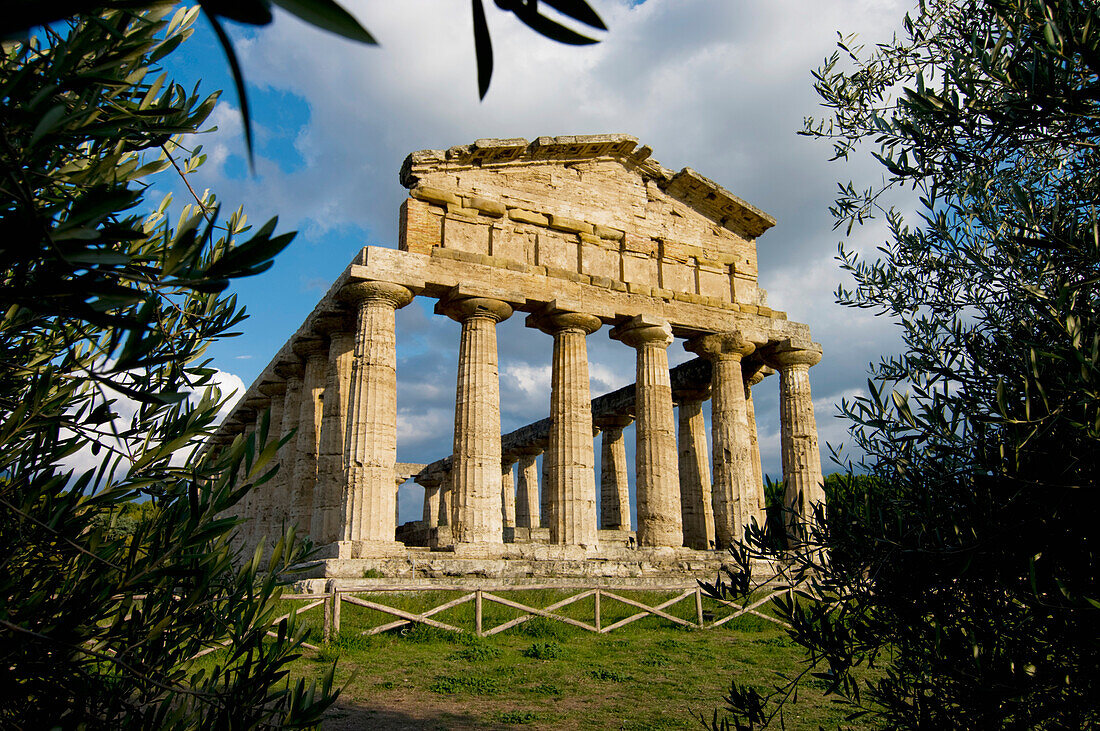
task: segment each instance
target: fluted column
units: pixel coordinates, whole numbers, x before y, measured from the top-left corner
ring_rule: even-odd
[[[255,514],[256,506],[256,488],[252,487],[242,498],[238,504],[238,515],[245,521],[241,526],[238,533],[241,544],[246,554],[250,557],[255,545],[254,541],[257,534],[257,522]],[[249,407],[249,411],[242,412],[241,417],[245,422],[241,433],[246,442],[251,439],[253,443],[252,456],[251,460],[246,456],[242,462],[238,478],[238,488],[249,481],[250,468],[254,467],[256,454],[260,453],[256,426],[257,413]]]
[[[756,489],[759,514],[764,516],[766,512],[766,498],[764,490],[761,454],[759,446],[758,430],[752,393],[752,387],[761,382],[765,377],[774,373],[773,369],[760,363],[755,363],[752,374],[745,373],[745,390],[746,414],[749,428],[750,446],[753,470],[753,484]]]
[[[297,436],[295,435],[279,448],[277,456],[282,477],[278,484],[278,491],[274,493],[275,511],[272,517],[272,528],[280,537],[287,524],[294,521],[295,489],[295,469]],[[275,372],[286,377],[286,386],[283,402],[282,418],[277,433],[280,441],[297,428],[300,411],[303,370],[300,363],[295,362],[277,367]]]
[[[345,466],[342,495],[342,540],[395,543],[397,509],[394,472],[397,451],[396,356],[395,311],[412,301],[412,292],[404,287],[386,282],[358,282],[346,286],[340,293],[341,299],[357,306],[354,356],[346,421]]]
[[[283,485],[287,476],[280,467],[272,478],[258,488],[258,522],[259,536],[269,545],[278,538],[280,521],[277,516],[279,509],[279,501],[284,491]],[[266,382],[259,385],[259,391],[270,398],[267,442],[277,442],[281,439],[284,402],[287,386],[286,382]],[[277,454],[276,458],[263,469],[265,473],[279,466]]]
[[[513,476],[516,459],[515,455],[506,455],[502,458],[501,467],[501,490],[503,527],[512,528],[516,527],[516,496],[515,481]]]
[[[439,488],[439,494],[437,520],[437,526],[452,526],[454,519],[454,508],[453,471],[447,471],[442,479]]]
[[[823,504],[825,500],[817,431],[809,379],[809,368],[819,362],[822,356],[820,345],[814,343],[802,348],[785,340],[770,353],[769,361],[776,366],[780,374],[780,399],[781,445],[785,495],[784,499],[789,537],[803,537],[803,523],[812,517],[812,504]]]
[[[321,426],[328,346],[326,340],[303,340],[294,346],[294,352],[305,358],[297,424],[296,457],[294,476],[295,487],[293,520],[297,523],[301,535],[309,535],[315,542],[318,538],[312,534],[312,522],[314,497],[317,475],[317,453]]]
[[[680,547],[684,543],[679,500],[679,485],[674,416],[667,353],[667,348],[674,341],[669,322],[641,314],[613,330],[611,335],[636,349],[636,489],[638,520],[637,540],[640,547]]]
[[[728,332],[695,337],[685,345],[687,349],[709,359],[712,364],[712,427],[713,477],[712,498],[717,548],[726,548],[743,538],[745,525],[754,519],[763,526],[763,518],[755,486],[741,362],[743,357],[753,352],[760,337],[739,332]]]
[[[593,432],[586,338],[603,324],[597,317],[580,313],[560,312],[531,317],[530,323],[554,337],[551,385],[549,440],[544,462],[550,511],[550,542],[557,544],[596,547],[598,538],[595,499]]]
[[[601,443],[600,528],[607,530],[618,530],[629,531],[631,527],[627,460],[623,429],[634,421],[631,416],[617,415],[610,415],[596,419],[596,425],[601,429]]]
[[[709,397],[709,392],[704,389],[696,391],[683,391],[673,395],[679,403],[678,424],[679,428],[678,443],[681,507],[685,546],[700,550],[712,549],[714,542],[714,517],[711,496],[711,474],[702,406],[705,399]]]
[[[516,526],[523,528],[540,528],[540,510],[539,483],[537,457],[539,453],[536,449],[519,452],[518,465],[518,479],[516,499]]]
[[[436,528],[439,524],[440,485],[441,481],[438,477],[433,477],[425,476],[417,479],[417,484],[421,485],[425,491],[422,516],[422,520],[429,529]]]
[[[351,325],[343,316],[318,322],[318,329],[329,334],[329,347],[318,456],[317,481],[314,493],[314,509],[311,533],[318,544],[330,544],[343,538],[342,522],[344,516],[343,499],[345,479],[345,448],[348,408],[355,351],[356,337]]]
[[[453,462],[453,487],[454,501],[452,535],[455,543],[488,543],[499,544],[503,542],[500,489],[501,449],[499,387],[496,332],[496,325],[513,314],[511,306],[501,300],[469,297],[441,304],[442,311],[462,325],[460,343],[456,397]]]

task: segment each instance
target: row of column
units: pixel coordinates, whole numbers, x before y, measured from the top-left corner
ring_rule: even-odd
[[[250,492],[236,512],[251,519],[242,531],[243,542],[252,547],[262,536],[275,537],[285,525],[295,524],[317,544],[330,546],[325,556],[381,555],[402,548],[395,539],[397,521],[396,446],[396,367],[395,310],[411,302],[413,292],[402,286],[380,282],[360,282],[347,285],[339,294],[352,312],[319,319],[314,326],[315,337],[299,339],[292,348],[299,360],[278,365],[275,372],[285,381],[261,384],[259,389],[270,400],[244,404],[255,412],[257,423],[244,423],[245,436],[256,431],[267,407],[269,441],[296,430],[296,435],[279,449],[277,457],[280,468],[273,479]]]
[[[741,361],[762,343],[738,332],[704,335],[689,341],[686,348],[712,361],[713,486],[710,502],[700,494],[682,501],[684,491],[701,491],[708,471],[700,397],[681,409],[691,457],[683,470],[678,452],[667,351],[673,339],[669,322],[640,315],[613,329],[610,336],[636,348],[636,449],[637,543],[642,547],[684,546],[684,525],[689,524],[689,544],[703,549],[712,530],[719,548],[740,540],[744,524],[764,521],[762,479],[749,390],[754,373],[744,374]],[[454,544],[502,544],[504,523],[514,514],[517,527],[535,526],[534,456],[522,455],[518,491],[513,493],[510,460],[501,460],[499,390],[495,326],[513,314],[507,302],[477,297],[442,303],[438,309],[462,324],[452,463],[447,486],[428,486],[426,517],[431,525],[449,523]],[[531,314],[527,323],[554,336],[549,440],[545,449],[539,514],[552,543],[595,547],[598,539],[595,502],[593,430],[585,338],[603,324],[598,318],[574,311]],[[821,358],[819,350],[786,344],[769,349],[769,357],[781,374],[783,461],[789,505],[795,515],[808,515],[809,503],[822,500],[820,460],[807,369]],[[621,430],[623,425],[609,425],[620,437],[605,440],[604,468],[617,475],[601,485],[603,504],[618,507],[618,525],[627,523],[626,485]]]
[[[315,543],[336,546],[335,556],[366,555],[396,547],[396,369],[395,310],[411,302],[413,293],[405,287],[381,281],[348,284],[339,294],[354,312],[317,321],[315,338],[295,342],[296,363],[283,363],[276,371],[286,382],[260,386],[270,403],[269,431],[285,434],[297,427],[297,437],[279,450],[280,472],[270,483],[253,492],[239,510],[253,518],[253,535],[272,534],[285,522],[307,528]],[[586,339],[603,324],[597,317],[577,312],[550,311],[529,316],[529,323],[554,337],[549,439],[544,452],[543,490],[538,493],[534,454],[516,456],[521,465],[514,505],[507,505],[502,466],[496,325],[512,315],[512,306],[501,300],[479,297],[457,297],[441,302],[437,309],[461,324],[452,465],[448,485],[426,485],[426,515],[446,516],[455,544],[502,544],[505,515],[514,514],[517,525],[537,525],[540,514],[554,544],[597,546],[593,435]],[[711,519],[719,548],[740,537],[740,527],[753,519],[763,521],[760,466],[752,444],[751,403],[741,362],[759,343],[741,333],[708,334],[689,341],[686,348],[712,361],[713,499],[682,501],[680,495],[708,482],[700,398],[681,402],[681,416],[691,457],[684,471],[678,451],[667,352],[673,338],[668,322],[640,315],[612,330],[611,336],[636,349],[636,485],[639,546],[682,546],[686,528],[691,542],[710,533]],[[822,500],[820,462],[807,369],[820,358],[820,351],[786,346],[769,349],[769,360],[780,370],[783,468],[791,507],[797,515],[807,515],[809,503]],[[629,525],[622,429],[628,422],[603,420],[597,426],[604,431],[602,501],[607,508],[605,527]]]

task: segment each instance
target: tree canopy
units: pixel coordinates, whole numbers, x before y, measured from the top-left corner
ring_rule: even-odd
[[[1100,9],[1090,0],[927,0],[905,19],[903,36],[868,48],[847,36],[813,78],[830,117],[808,121],[803,133],[832,142],[834,160],[870,153],[882,164],[883,179],[870,185],[841,184],[833,211],[838,226],[848,232],[872,218],[886,217],[890,235],[871,259],[841,244],[840,264],[855,284],[838,289],[838,302],[889,317],[899,325],[905,350],[872,366],[867,394],[841,405],[862,458],[841,483],[804,550],[791,558],[785,578],[804,585],[777,605],[809,659],[802,673],[770,690],[731,686],[728,725],[753,729],[781,717],[781,705],[805,674],[815,674],[858,713],[888,728],[1082,728],[1100,722],[1100,585],[1096,522],[1100,444],[1100,255],[1098,152],[1100,109]],[[896,190],[914,192],[917,212],[908,219],[885,203]],[[759,530],[743,555],[776,556]],[[718,593],[750,588],[744,574],[715,588]]]
[[[253,486],[269,478],[268,460],[278,445],[267,440],[266,428],[219,451],[194,451],[213,430],[224,399],[203,350],[214,339],[230,335],[245,313],[224,293],[231,279],[263,271],[294,234],[276,234],[274,220],[252,231],[242,210],[224,219],[212,194],[201,195],[176,213],[169,201],[147,202],[144,196],[158,176],[185,176],[203,162],[201,148],[185,149],[183,136],[197,131],[217,100],[158,75],[157,62],[188,36],[197,11],[161,7],[155,11],[114,10],[45,29],[23,42],[6,44],[0,62],[0,274],[0,684],[4,687],[0,726],[177,728],[313,724],[334,697],[329,673],[317,688],[287,682],[286,664],[299,655],[304,629],[293,616],[273,625],[284,572],[308,550],[288,530],[261,555],[236,557],[228,544],[237,523],[225,513]],[[119,531],[120,506],[146,499],[142,519]]]

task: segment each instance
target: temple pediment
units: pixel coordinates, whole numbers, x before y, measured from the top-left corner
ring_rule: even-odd
[[[402,209],[399,249],[428,255],[438,249],[563,272],[668,292],[748,305],[766,304],[757,286],[756,238],[776,221],[689,167],[675,173],[649,157],[651,150],[629,135],[591,135],[476,141],[470,145],[411,153],[402,167],[401,179],[411,196]]]

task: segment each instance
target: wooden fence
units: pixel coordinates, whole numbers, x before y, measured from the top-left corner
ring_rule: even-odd
[[[790,625],[757,610],[763,605],[787,591],[787,587],[770,591],[746,606],[709,597],[711,601],[734,610],[729,614],[717,619],[703,608],[704,595],[699,587],[564,587],[556,585],[534,585],[487,587],[408,585],[342,590],[316,594],[284,595],[283,599],[307,602],[298,610],[298,614],[324,604],[323,639],[327,642],[341,632],[341,606],[347,604],[383,613],[396,619],[360,630],[360,634],[371,635],[417,624],[457,633],[472,632],[477,636],[490,636],[507,630],[537,617],[559,622],[591,632],[605,634],[647,617],[654,616],[675,624],[696,629],[714,629],[748,613],[786,627]],[[375,595],[420,592],[426,591],[459,591],[463,594],[419,613],[410,612],[383,602]],[[510,591],[550,590],[576,592],[545,607],[532,606],[500,596]],[[473,626],[460,626],[432,618],[440,613],[470,602],[474,605]],[[487,601],[522,612],[519,616],[487,628],[483,610]],[[590,597],[594,597],[591,623],[562,614],[559,610]],[[602,608],[606,602],[616,602],[639,611],[609,624],[603,623]],[[678,591],[677,595],[653,606],[623,595],[627,591],[665,592]],[[666,611],[686,600],[694,600],[694,622]],[[370,599],[362,598],[357,594],[372,595]],[[318,649],[311,645],[304,645],[309,649]]]

